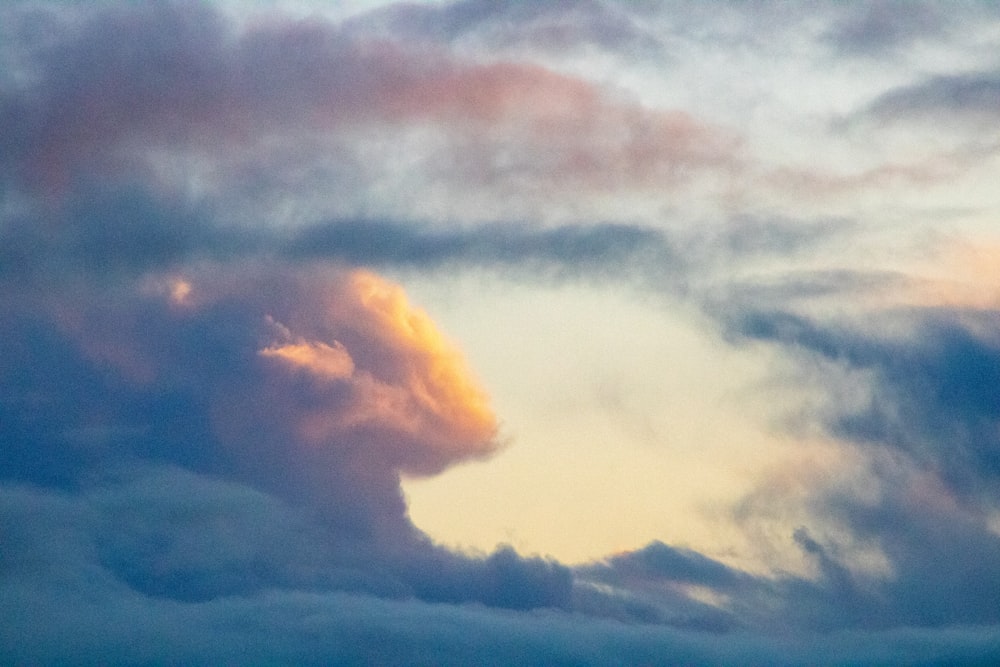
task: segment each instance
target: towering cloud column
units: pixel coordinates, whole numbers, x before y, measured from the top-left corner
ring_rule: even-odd
[[[50,295],[33,308],[40,321],[25,326],[19,345],[27,355],[9,364],[22,364],[37,386],[23,388],[39,401],[80,406],[54,416],[46,431],[25,439],[54,451],[34,460],[81,461],[81,465],[121,464],[123,449],[139,459],[164,461],[248,483],[294,502],[312,506],[334,524],[366,538],[412,533],[399,485],[399,474],[432,475],[459,461],[487,456],[495,450],[497,425],[486,395],[471,376],[459,351],[441,334],[428,316],[409,304],[401,288],[369,272],[336,268],[304,268],[249,262],[238,267],[217,265],[187,270],[181,275],[144,277],[136,286],[77,287],[69,299]],[[32,363],[29,352],[75,359],[57,369],[63,377],[43,379],[45,368]],[[67,395],[94,385],[93,399]],[[34,342],[28,339],[40,326],[52,332]],[[80,452],[84,432],[91,444]]]

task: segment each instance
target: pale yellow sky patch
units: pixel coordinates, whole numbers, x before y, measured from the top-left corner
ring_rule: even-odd
[[[461,275],[450,281],[403,280],[409,293],[463,349],[472,368],[490,394],[508,444],[491,462],[457,467],[431,479],[404,482],[414,523],[442,543],[486,551],[507,542],[524,552],[554,556],[566,562],[581,562],[640,547],[655,539],[721,556],[741,546],[740,530],[721,514],[755,485],[759,471],[796,452],[796,442],[774,435],[770,422],[775,410],[755,395],[755,387],[773,370],[766,350],[740,351],[717,339],[693,310],[626,290],[575,285],[539,289],[505,281],[493,285],[488,277]]]

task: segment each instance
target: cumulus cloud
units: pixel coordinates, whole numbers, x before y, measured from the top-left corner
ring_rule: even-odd
[[[188,448],[221,449],[240,465],[266,475],[293,467],[314,471],[319,485],[324,474],[338,475],[338,469],[368,465],[370,475],[394,477],[399,470],[420,474],[435,473],[454,461],[488,455],[495,448],[496,422],[484,392],[473,380],[458,351],[440,333],[426,315],[410,306],[401,289],[368,272],[331,269],[295,272],[277,267],[243,267],[236,271],[206,268],[166,282],[164,293],[142,287],[77,294],[69,301],[52,297],[36,324],[61,331],[63,342],[56,348],[75,357],[113,391],[145,395],[149,405],[132,399],[111,414],[79,415],[101,426],[128,423],[144,428],[163,419],[155,413],[167,404],[183,405],[191,422],[203,421],[204,433],[187,436],[211,442],[187,443]],[[173,445],[163,435],[157,454],[171,459]],[[390,478],[387,489],[397,496]]]
[[[149,277],[135,285],[81,289],[65,300],[52,295],[4,326],[13,355],[5,357],[3,383],[4,436],[3,479],[52,488],[52,492],[7,486],[10,527],[52,511],[93,561],[82,566],[99,570],[111,596],[145,595],[189,602],[276,588],[317,591],[337,590],[456,603],[470,601],[518,609],[568,606],[570,570],[549,560],[525,558],[508,549],[480,558],[453,553],[433,544],[408,521],[399,475],[429,475],[460,461],[489,456],[497,449],[497,423],[487,400],[456,349],[424,314],[409,304],[400,288],[371,273],[339,268],[307,269],[242,264],[239,268],[204,265],[181,276]],[[39,558],[39,533],[16,530],[9,534],[11,564]],[[75,546],[53,552],[45,576],[73,577]],[[20,585],[20,568],[5,573],[12,585]]]

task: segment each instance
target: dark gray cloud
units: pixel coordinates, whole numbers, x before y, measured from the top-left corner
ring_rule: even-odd
[[[133,278],[147,271],[162,270],[188,262],[233,257],[261,251],[261,241],[253,232],[225,228],[215,222],[209,211],[177,197],[156,197],[145,188],[136,186],[112,189],[103,188],[83,189],[63,205],[50,210],[34,210],[9,216],[0,232],[4,247],[0,251],[0,278],[19,283],[56,283],[84,276],[109,280]]]
[[[605,566],[598,568],[597,572],[613,580],[631,576],[659,577],[675,581],[706,586],[719,590],[731,589],[739,584],[746,576],[742,573],[692,550],[672,547],[661,542],[654,542],[639,550],[610,558]]]
[[[487,267],[523,267],[539,269],[544,274],[581,277],[615,274],[619,277],[647,277],[651,274],[681,275],[685,259],[674,250],[668,237],[659,231],[643,226],[615,223],[564,225],[548,229],[512,223],[480,226],[467,230],[440,230],[395,222],[365,221],[332,221],[307,227],[295,233],[285,247],[289,256],[301,259],[324,258],[365,265],[411,266],[433,268],[451,264]]]
[[[72,491],[8,484],[4,486],[5,581],[12,586],[23,578],[64,579],[76,585],[74,567],[94,568],[111,593],[192,603],[233,596],[255,596],[272,589],[317,592],[354,592],[385,598],[455,603],[475,602],[495,607],[524,610],[542,607],[568,608],[572,583],[569,569],[541,558],[524,558],[507,547],[487,556],[473,557],[447,551],[420,537],[396,536],[397,544],[390,547],[331,523],[328,511],[288,501],[239,483],[170,466],[119,463],[109,471],[90,470],[81,486]]]
[[[436,227],[420,222],[365,219],[321,221],[286,230],[221,222],[212,206],[175,196],[157,195],[142,187],[116,189],[98,188],[81,190],[55,211],[33,211],[9,217],[0,233],[0,278],[15,283],[21,291],[30,283],[53,284],[85,278],[106,282],[132,279],[149,271],[165,271],[200,261],[230,261],[270,259],[298,262],[328,261],[357,266],[432,269],[462,266],[524,271],[547,278],[607,276],[648,280],[653,276],[664,282],[683,275],[685,261],[665,233],[644,226],[620,223],[579,223],[546,228],[513,222],[482,225],[468,229]]]
[[[633,616],[664,624],[721,633],[744,631],[760,632],[766,636],[781,632],[822,633],[851,628],[883,629],[910,621],[899,610],[888,608],[875,581],[854,574],[824,545],[812,538],[807,528],[799,527],[789,537],[816,566],[819,576],[811,578],[780,572],[770,576],[750,574],[694,551],[654,542],[639,550],[615,556],[579,570],[581,579],[612,587],[634,608]],[[700,589],[719,597],[716,603],[702,602],[688,592]],[[751,497],[737,515],[755,501]],[[752,511],[760,513],[764,508],[755,507]]]
[[[831,505],[862,539],[876,540],[894,566],[894,576],[878,590],[884,610],[883,616],[901,624],[925,626],[940,626],[954,623],[956,619],[975,624],[996,624],[1000,616],[1000,587],[997,583],[996,563],[1000,553],[1000,537],[988,525],[982,513],[963,507],[947,507],[947,493],[936,498],[920,486],[934,486],[933,478],[926,474],[892,479],[892,474],[884,474],[890,480],[884,501],[876,506],[869,506],[843,498],[834,499]]]

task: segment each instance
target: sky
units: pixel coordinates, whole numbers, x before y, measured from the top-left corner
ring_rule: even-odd
[[[992,2],[596,0],[89,2],[10,0],[0,8],[0,662],[15,664],[990,664],[1000,659],[1000,224],[1000,6]]]

